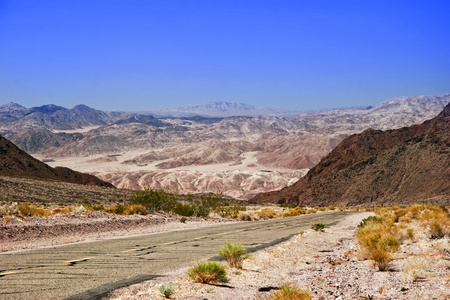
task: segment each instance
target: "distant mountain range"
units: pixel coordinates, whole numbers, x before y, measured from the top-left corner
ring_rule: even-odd
[[[271,116],[288,117],[300,114],[301,112],[297,111],[293,111],[271,108],[258,108],[252,105],[233,102],[213,102],[197,105],[189,105],[177,107],[169,109],[152,110],[143,113],[153,115],[159,117],[190,117],[197,116],[226,118],[224,117],[243,116],[251,117],[266,116],[264,117]]]
[[[0,134],[25,151],[53,166],[65,166],[81,172],[89,172],[121,188],[133,188],[170,186],[183,193],[221,192],[233,197],[247,199],[258,193],[281,189],[295,182],[316,164],[345,138],[368,129],[383,130],[396,129],[421,123],[438,115],[450,100],[450,94],[440,96],[417,96],[391,99],[375,107],[340,109],[310,112],[290,117],[260,116],[206,117],[201,116],[183,117],[157,117],[149,115],[115,112],[105,112],[80,105],[67,109],[52,104],[28,109],[12,102],[0,107]],[[251,107],[243,105],[205,105],[214,110],[250,111]]]
[[[447,104],[443,111],[436,117],[419,125],[393,130],[384,131],[368,129],[361,133],[350,136],[345,139],[294,185],[285,188],[280,191],[261,194],[252,199],[253,202],[268,202],[310,205],[347,205],[391,203],[400,204],[406,204],[424,200],[447,205],[450,203],[450,104]],[[399,108],[406,104],[390,101],[385,106]]]

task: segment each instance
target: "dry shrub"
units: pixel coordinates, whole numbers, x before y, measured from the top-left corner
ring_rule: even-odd
[[[20,204],[22,205],[18,205],[18,211],[20,216],[47,216],[51,215],[51,211],[47,209],[37,207],[37,206],[29,204]]]
[[[71,208],[69,207],[58,207],[54,209],[50,212],[53,214],[66,214],[71,212]]]
[[[430,263],[426,258],[422,257],[415,257],[413,258],[408,260],[407,264],[405,266],[403,274],[403,283],[411,283],[421,278],[425,278],[427,274],[427,268],[430,264]]]
[[[393,260],[391,254],[387,251],[383,249],[371,249],[369,255],[368,259],[373,260],[374,267],[378,268],[379,271],[386,271],[389,269],[391,261]]]
[[[271,293],[270,298],[270,299],[275,300],[308,300],[312,299],[312,298],[308,291],[303,290],[297,287],[296,287],[289,285],[284,285],[280,287],[278,291],[274,292]]]
[[[271,219],[275,217],[277,215],[276,211],[270,208],[265,208],[263,209],[256,214],[261,218],[267,218]]]
[[[306,214],[306,211],[300,207],[296,207],[294,208],[289,208],[288,211],[283,214],[283,217],[289,217],[296,216],[304,214]]]
[[[5,225],[12,221],[13,217],[14,216],[9,215],[5,215],[7,216],[4,216],[4,223]]]
[[[317,212],[317,209],[313,208],[311,208],[307,210],[306,213],[308,214],[312,214]]]
[[[442,238],[446,236],[450,236],[450,216],[449,212],[445,210],[440,207],[428,207],[424,210],[420,219],[421,224],[428,227],[430,236],[433,239],[438,239]]]
[[[0,203],[0,216],[3,215],[3,216],[8,215],[17,215],[18,213],[18,203],[16,202],[2,202],[4,203]]]
[[[226,272],[224,267],[216,262],[208,261],[210,262],[200,263],[192,267],[187,271],[187,275],[195,282],[208,284],[209,283],[221,282],[224,283],[230,281],[226,276]]]
[[[142,205],[140,204],[131,204],[133,205],[128,205],[125,207],[124,214],[129,215],[139,214],[140,215],[147,215],[148,213],[147,209]]]

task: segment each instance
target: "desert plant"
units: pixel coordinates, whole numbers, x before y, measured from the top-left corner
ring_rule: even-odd
[[[296,287],[289,285],[282,285],[277,292],[271,292],[270,299],[277,300],[308,300],[312,299],[312,298],[308,291],[303,290],[297,287]]]
[[[132,215],[136,214],[143,215],[149,214],[148,213],[146,209],[143,205],[139,204],[133,204],[129,205],[126,205],[123,213],[127,215]]]
[[[243,221],[252,221],[252,217],[247,213],[239,213],[238,218],[238,220]]]
[[[224,283],[230,281],[226,276],[226,272],[224,267],[220,264],[212,261],[207,261],[209,262],[200,263],[192,267],[187,271],[187,275],[195,282],[202,283],[206,283],[206,284],[218,282]]]
[[[193,206],[189,204],[184,204],[180,202],[177,202],[174,207],[172,211],[176,214],[187,217],[189,217],[193,216],[195,211]]]
[[[407,230],[407,234],[408,238],[413,239],[414,237],[414,230],[410,228],[408,229]]]
[[[392,257],[390,253],[387,251],[383,249],[371,249],[369,255],[369,259],[373,260],[374,267],[378,268],[379,271],[387,271],[389,268],[392,261]]]
[[[49,216],[51,213],[51,211],[47,209],[41,208],[36,207],[35,205],[27,204],[20,204],[22,205],[18,205],[18,209],[19,215],[24,216]]]
[[[165,298],[170,298],[175,292],[175,288],[171,285],[163,285],[165,284],[158,286],[158,290],[163,294]]]
[[[276,211],[270,208],[265,208],[263,209],[257,213],[260,218],[267,218],[271,219],[275,217],[277,213],[276,212]]]
[[[165,189],[161,188],[162,189],[147,189],[143,191],[137,191],[135,196],[128,201],[132,204],[140,204],[144,206],[150,214],[156,211],[164,211],[168,212],[172,210],[176,204],[177,196],[173,193]]]
[[[417,280],[417,279],[426,277],[427,273],[427,268],[429,265],[429,263],[425,258],[421,257],[415,257],[413,258],[408,260],[408,262],[405,266],[403,274],[403,282],[406,283],[411,283]]]
[[[325,224],[321,223],[315,223],[317,224],[313,224],[311,227],[311,229],[316,230],[314,231],[319,231],[323,232],[326,226]]]
[[[231,267],[238,268],[242,268],[242,265],[243,261],[247,256],[247,252],[245,248],[239,243],[234,243],[228,242],[221,248],[220,248],[218,252],[220,256],[224,258]]]
[[[181,219],[180,217],[180,222],[182,223],[186,223],[187,219],[186,217],[182,217]]]

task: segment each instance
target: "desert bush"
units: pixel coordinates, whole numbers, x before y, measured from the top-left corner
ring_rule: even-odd
[[[164,211],[168,212],[172,210],[176,203],[177,198],[175,194],[163,188],[159,189],[147,189],[143,191],[137,191],[135,196],[128,201],[132,204],[141,204],[146,208],[149,213],[152,213],[156,211]]]
[[[124,206],[119,204],[119,205],[112,206],[105,209],[105,212],[116,214],[124,214],[125,212],[125,208]]]
[[[382,223],[382,219],[374,216],[370,216],[362,220],[358,226],[358,228],[361,228],[365,226],[370,223]]]
[[[403,280],[401,280],[405,283],[411,283],[417,280],[417,279],[426,277],[427,273],[427,267],[429,266],[429,262],[425,258],[421,257],[416,257],[409,259],[407,263],[404,268],[403,275]]]
[[[13,220],[13,216],[11,215],[6,215],[2,218],[4,218],[4,223],[5,225],[12,221]]]
[[[374,267],[378,268],[379,271],[386,271],[388,270],[393,259],[390,253],[383,249],[377,248],[369,251],[369,255],[368,259],[373,260]]]
[[[186,223],[187,220],[186,217],[182,217],[180,220],[181,223]]]
[[[123,214],[130,215],[138,214],[140,215],[144,215],[148,214],[147,210],[143,205],[139,204],[133,204],[129,205],[126,205],[124,208]]]
[[[16,202],[9,203],[7,202],[5,203],[1,203],[0,206],[0,216],[9,215],[16,215],[19,213],[18,208],[18,203]]]
[[[329,210],[335,210],[336,208],[332,205],[331,205],[326,208]]]
[[[317,212],[317,209],[313,208],[309,208],[311,209],[307,209],[306,213],[308,214],[312,214]]]
[[[224,246],[220,248],[218,252],[220,256],[224,258],[231,267],[238,268],[242,268],[242,265],[243,261],[247,256],[247,252],[245,248],[239,243],[233,243],[229,242],[224,245]]]
[[[209,262],[200,263],[192,267],[187,271],[187,275],[195,282],[208,284],[209,283],[221,282],[222,283],[228,282],[230,280],[226,276],[226,272],[224,267],[220,264],[216,262],[208,261]]]
[[[408,230],[407,228],[407,234],[408,238],[413,239],[414,237],[414,230],[409,228]]]
[[[297,287],[296,287],[289,285],[282,285],[277,292],[271,292],[270,299],[277,300],[308,300],[312,299],[312,298],[308,291],[303,290]]]
[[[239,213],[238,216],[238,220],[243,221],[252,221],[252,216],[251,218],[250,214],[246,213]]]
[[[164,296],[166,298],[170,298],[175,292],[175,288],[171,285],[165,285],[163,284],[159,286],[158,289]]]
[[[18,209],[19,215],[24,216],[47,216],[51,215],[51,211],[47,209],[41,208],[36,207],[35,205],[27,204],[20,204],[22,205],[18,205]]]
[[[317,224],[313,224],[311,227],[311,229],[316,230],[314,231],[319,231],[323,232],[326,226],[325,224],[321,223],[315,223]]]
[[[277,213],[276,212],[276,211],[270,208],[265,208],[263,209],[256,214],[261,218],[267,218],[271,219],[275,217]]]
[[[437,206],[432,207],[428,206],[423,212],[419,220],[422,225],[428,227],[430,236],[430,238],[435,239],[439,239],[444,237],[450,235],[450,215],[447,210]]]
[[[194,206],[189,204],[184,204],[180,202],[177,202],[174,207],[172,211],[176,214],[187,217],[190,217],[194,215],[195,211]]]
[[[289,208],[288,211],[283,214],[283,217],[289,217],[296,216],[304,214],[307,212],[300,207],[295,207],[293,208]]]
[[[51,210],[52,215],[53,214],[66,214],[71,212],[71,208],[69,207],[58,207]]]

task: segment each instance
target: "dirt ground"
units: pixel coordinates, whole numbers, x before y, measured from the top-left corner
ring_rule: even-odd
[[[282,284],[290,284],[308,291],[314,299],[450,299],[450,257],[443,249],[450,245],[448,239],[431,241],[420,227],[415,228],[415,238],[409,241],[405,241],[397,253],[389,271],[385,272],[376,271],[370,261],[358,259],[358,247],[355,240],[355,232],[357,224],[372,213],[363,213],[350,216],[335,226],[328,228],[323,232],[308,230],[286,242],[253,254],[244,263],[242,270],[228,269],[229,282],[224,285],[209,285],[192,282],[186,275],[186,269],[177,270],[157,279],[115,291],[108,299],[122,300],[127,299],[165,299],[157,288],[161,285],[171,285],[176,289],[171,299],[265,299]],[[422,266],[423,273],[415,282],[409,279],[406,266],[418,261]]]

